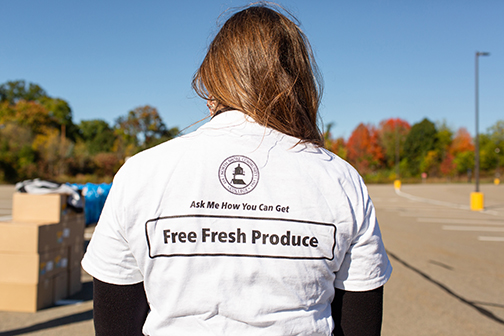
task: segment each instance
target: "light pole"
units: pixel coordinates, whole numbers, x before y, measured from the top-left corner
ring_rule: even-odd
[[[491,54],[488,52],[476,52],[475,57],[475,126],[476,130],[475,147],[475,192],[471,194],[471,210],[483,210],[483,194],[479,192],[479,170],[480,166],[479,143],[479,79],[479,56],[488,56]]]

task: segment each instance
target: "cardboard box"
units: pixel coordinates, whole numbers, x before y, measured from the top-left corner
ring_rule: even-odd
[[[66,219],[61,222],[64,233],[65,238],[68,238],[65,243],[68,245],[74,244],[83,240],[84,236],[85,226],[85,219],[83,215],[78,215],[80,216],[75,216],[70,219]]]
[[[75,243],[69,246],[68,247],[69,251],[68,256],[69,264],[69,268],[80,268],[82,257],[83,259],[84,242],[83,238],[79,239],[76,239]]]
[[[68,297],[69,293],[69,276],[68,272],[63,272],[53,277],[53,303],[54,303],[67,297]]]
[[[70,296],[79,292],[82,290],[81,273],[82,271],[80,266],[80,264],[78,268],[70,268],[68,274],[69,274],[68,281],[68,295]]]
[[[46,279],[51,278],[60,273],[66,273],[68,269],[68,256],[69,250],[67,246],[62,248],[42,253],[0,253],[0,283],[36,284]]]
[[[45,252],[65,246],[80,244],[83,240],[85,225],[84,215],[72,217],[73,219],[65,219],[64,221],[56,223],[38,222],[0,222],[0,252],[38,253]]]
[[[54,282],[52,278],[48,278],[37,284],[9,283],[0,283],[0,310],[23,312],[35,312],[38,310],[51,305],[54,301]]]
[[[82,213],[77,213],[67,206],[67,199],[68,195],[60,194],[45,194],[41,195],[16,192],[13,196],[12,219],[16,222],[35,222],[33,221],[56,223],[60,222],[65,219],[70,219],[74,217],[82,216]]]
[[[39,222],[0,222],[0,253],[6,252],[13,253],[41,253],[50,251],[64,246],[65,240],[70,238],[71,230],[64,231],[64,226],[60,223],[50,223],[37,221]]]
[[[65,231],[65,236],[68,235],[64,242],[69,248],[69,268],[80,268],[80,263],[82,259],[83,255],[84,245],[84,235],[85,223],[83,215],[81,218],[76,217],[72,220],[67,220],[62,222],[64,233]]]

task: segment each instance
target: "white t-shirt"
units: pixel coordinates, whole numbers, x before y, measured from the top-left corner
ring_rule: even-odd
[[[114,284],[135,284],[143,281],[150,309],[143,331],[147,335],[330,335],[333,328],[330,304],[334,295],[334,287],[351,291],[367,291],[381,286],[389,279],[392,269],[383,245],[373,205],[361,177],[348,163],[324,149],[308,144],[299,144],[297,139],[259,125],[239,111],[228,111],[217,116],[194,132],[144,151],[129,159],[116,175],[100,219],[82,263],[88,273],[101,281]]]

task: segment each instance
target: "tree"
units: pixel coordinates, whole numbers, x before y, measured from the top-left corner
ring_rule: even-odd
[[[162,120],[156,108],[146,105],[145,106],[141,106],[129,111],[127,117],[119,117],[116,121],[116,135],[120,136],[126,144],[133,144],[143,149],[150,147],[162,141],[169,140],[178,134],[178,129],[176,128],[168,129]]]
[[[24,80],[20,80],[16,81],[10,81],[0,85],[0,102],[7,102],[10,104],[16,104],[19,100],[33,101],[37,101],[41,98],[47,96],[46,92],[38,85],[33,83],[29,83],[27,87]]]
[[[17,81],[11,81],[0,85],[0,102],[7,102],[10,106],[15,106],[23,101],[28,102],[36,102],[43,106],[47,111],[50,118],[50,125],[58,129],[72,140],[75,140],[76,128],[72,121],[72,112],[68,102],[59,98],[53,98],[48,95],[45,90],[41,88],[38,84],[30,83],[26,84],[22,79]]]
[[[467,173],[472,170],[473,170],[475,162],[475,156],[473,151],[464,151],[466,152],[462,152],[458,153],[454,159],[454,162],[456,166],[456,169],[459,174],[463,174]]]
[[[58,98],[53,98],[45,96],[37,100],[48,110],[51,117],[53,121],[54,127],[60,129],[63,134],[71,140],[75,142],[78,130],[78,129],[73,122],[72,117],[72,113],[71,109],[69,105],[65,100]]]
[[[0,104],[0,124],[15,123],[19,125],[28,127],[36,134],[41,134],[45,132],[53,126],[53,120],[48,111],[44,106],[37,102],[21,100],[12,105],[5,103]]]
[[[500,147],[504,146],[504,120],[498,120],[496,123],[487,129],[487,133],[488,133],[490,138],[496,145]]]
[[[118,157],[113,153],[98,153],[94,158],[94,162],[97,168],[96,172],[98,176],[112,176],[116,173],[120,166],[120,161]]]
[[[62,99],[50,97],[39,85],[31,83],[27,84],[22,80],[8,82],[0,85],[0,124],[5,125],[11,124],[16,125],[21,129],[29,129],[32,137],[32,143],[30,147],[16,148],[8,145],[10,151],[19,151],[14,154],[19,156],[21,165],[11,165],[18,173],[6,175],[22,178],[28,176],[28,167],[36,167],[37,174],[50,178],[66,172],[66,164],[75,140],[76,128],[72,121],[72,113],[69,104]],[[9,170],[5,160],[3,165],[5,177],[5,169]],[[6,150],[4,145],[1,150]],[[30,160],[34,161],[28,164]]]
[[[426,118],[420,122],[413,125],[406,139],[404,146],[404,155],[406,159],[406,165],[409,173],[414,176],[419,175],[422,162],[427,155],[428,152],[436,149],[437,135],[437,131],[435,125]]]
[[[445,157],[441,163],[440,168],[440,170],[443,175],[453,177],[456,173],[456,169],[457,167],[454,161],[454,156],[450,153],[448,152]]]
[[[392,118],[381,121],[378,132],[379,136],[380,144],[384,150],[387,167],[392,168],[400,159],[404,154],[404,143],[411,128],[408,122],[399,118]]]
[[[95,155],[99,153],[106,152],[111,152],[113,148],[115,137],[114,131],[105,120],[95,119],[93,120],[81,121],[77,127],[78,131],[79,138],[85,143],[90,155]]]
[[[16,123],[7,123],[2,125],[0,132],[0,169],[1,179],[11,183],[16,182],[20,179],[25,179],[34,177],[37,170],[36,162],[37,156],[36,151],[32,148],[33,134],[30,128],[25,126],[21,126]]]
[[[498,176],[499,174],[499,168],[504,166],[504,120],[499,120],[493,125],[487,129],[487,135],[489,139],[488,143],[485,147],[481,147],[490,155],[487,156],[491,156],[490,160],[484,160],[487,161],[494,161],[490,165],[489,169],[495,169]]]
[[[436,127],[436,141],[435,146],[439,156],[439,158],[444,158],[449,150],[451,144],[453,139],[453,132],[449,126],[448,126],[444,120],[442,123],[438,123]]]
[[[35,138],[32,145],[35,150],[39,153],[40,159],[38,163],[39,173],[44,175],[48,177],[56,176],[60,172],[60,168],[61,150],[61,139],[59,131],[55,129],[52,129],[44,134],[38,134]]]
[[[339,138],[333,139],[329,139],[326,143],[326,148],[337,155],[341,158],[345,160],[347,159],[348,153],[344,139],[344,138],[340,137]]]
[[[361,174],[366,174],[382,166],[384,157],[382,148],[379,146],[378,139],[378,133],[375,127],[361,123],[356,128],[352,133],[347,143],[347,158]]]
[[[329,123],[326,127],[326,131],[324,133],[324,147],[330,151],[334,153],[343,159],[347,159],[347,151],[345,141],[342,137],[335,139],[331,135],[330,131],[331,127],[332,129],[333,123]]]
[[[439,170],[440,161],[439,152],[438,150],[431,150],[427,152],[427,153],[423,158],[420,163],[420,169],[422,172],[426,172],[430,176],[435,176],[438,174]]]
[[[471,136],[466,128],[461,127],[457,131],[450,144],[441,165],[441,171],[443,175],[452,176],[458,172],[459,174],[466,173],[468,169],[472,169],[474,162],[470,155],[465,154],[468,152],[473,153],[474,151],[474,147]]]
[[[466,128],[461,127],[457,131],[454,137],[450,146],[449,151],[451,154],[456,156],[457,154],[468,151],[474,151],[474,146],[471,135],[469,133]]]
[[[421,166],[421,170],[427,172],[431,176],[436,176],[441,174],[446,175],[452,175],[455,173],[453,161],[453,157],[449,155],[449,150],[452,142],[453,132],[444,120],[443,122],[438,122],[436,128],[437,133],[436,134],[435,148],[433,153],[428,154],[428,157],[424,157],[424,160]],[[430,159],[430,163],[426,161]]]

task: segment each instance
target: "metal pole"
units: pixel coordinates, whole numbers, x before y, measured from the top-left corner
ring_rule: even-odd
[[[479,92],[478,88],[479,82],[479,67],[478,56],[487,56],[491,55],[487,52],[476,52],[475,57],[475,120],[476,129],[475,148],[475,182],[476,180],[475,192],[479,192],[479,179],[480,161],[479,138]]]
[[[478,109],[479,105],[478,98],[479,94],[478,89],[478,58],[480,54],[479,52],[476,52],[475,61],[475,126],[476,130],[475,145],[475,192],[479,192],[479,113]]]

